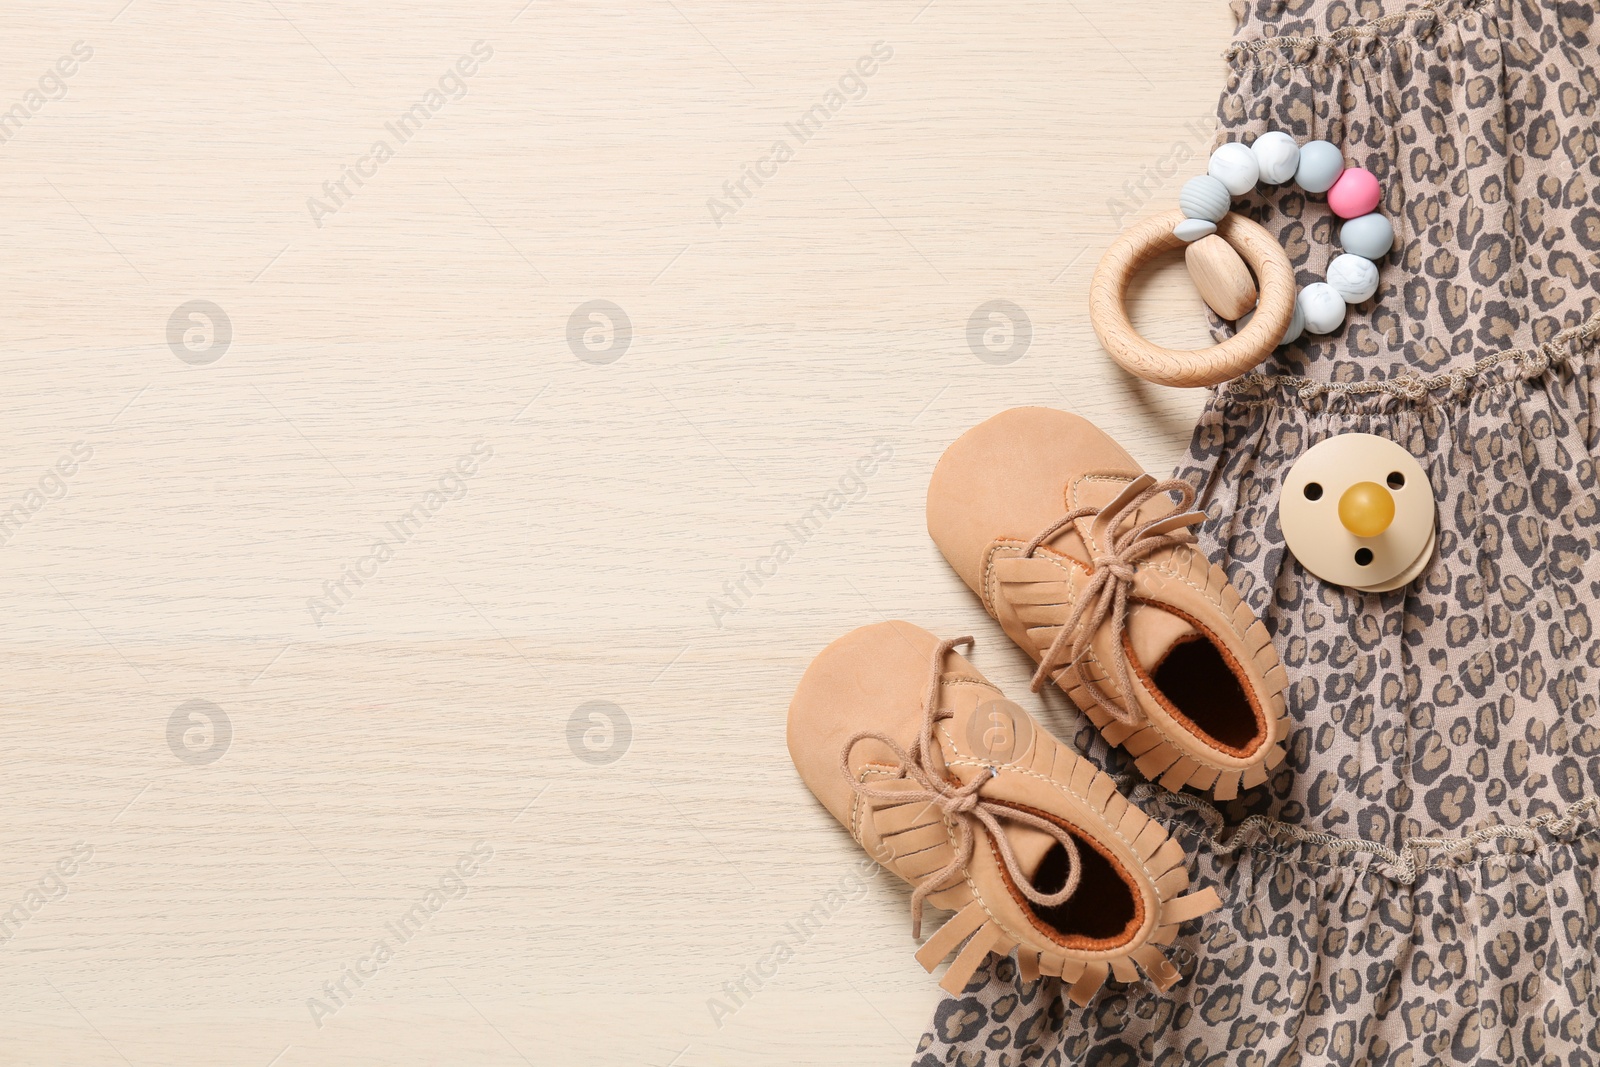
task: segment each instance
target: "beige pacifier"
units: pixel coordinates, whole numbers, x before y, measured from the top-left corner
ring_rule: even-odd
[[[1280,493],[1279,520],[1287,546],[1304,568],[1323,580],[1365,592],[1381,592],[1399,588],[1419,576],[1430,561],[1435,545],[1435,500],[1427,475],[1414,457],[1394,442],[1368,433],[1347,433],[1322,441],[1305,452],[1289,470]]]

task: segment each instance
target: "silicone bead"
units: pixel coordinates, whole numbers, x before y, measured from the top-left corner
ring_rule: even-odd
[[[1346,251],[1373,261],[1380,259],[1389,252],[1393,244],[1393,226],[1385,215],[1375,213],[1369,213],[1349,220],[1340,227],[1339,242]]]
[[[1215,232],[1217,227],[1215,223],[1205,219],[1188,218],[1174,226],[1173,234],[1186,243],[1198,240]]]
[[[1259,168],[1259,181],[1268,184],[1283,184],[1294,177],[1298,166],[1300,150],[1292,137],[1280,131],[1270,131],[1257,138],[1251,147]]]
[[[1292,319],[1283,339],[1280,343],[1286,345],[1292,343],[1300,338],[1304,332],[1305,322],[1304,312],[1297,299]]]
[[[1327,271],[1327,284],[1337,291],[1346,304],[1357,304],[1369,299],[1374,295],[1379,283],[1379,274],[1377,268],[1369,259],[1347,252],[1336,257],[1330,264]]]
[[[1218,222],[1226,215],[1231,206],[1231,199],[1227,189],[1220,181],[1208,175],[1201,175],[1190,179],[1185,184],[1179,194],[1179,205],[1188,218]]]
[[[1292,320],[1279,344],[1280,346],[1292,343],[1304,333],[1304,314],[1297,298]],[[1246,328],[1253,318],[1254,309],[1239,319],[1235,325],[1235,334]]]
[[[1250,147],[1238,142],[1231,142],[1222,145],[1213,152],[1208,163],[1208,174],[1222,182],[1231,195],[1238,196],[1250,192],[1258,181],[1260,172],[1258,160]]]
[[[1342,218],[1351,219],[1373,212],[1382,196],[1377,178],[1368,170],[1358,167],[1344,170],[1328,191],[1328,203],[1331,210]]]
[[[1323,281],[1305,286],[1299,294],[1297,302],[1303,316],[1305,332],[1313,334],[1328,334],[1339,328],[1345,317],[1346,304],[1341,295],[1330,285]]]
[[[1328,192],[1344,168],[1342,153],[1336,146],[1325,140],[1312,140],[1300,148],[1299,160],[1294,179],[1301,189],[1308,193],[1319,194]]]

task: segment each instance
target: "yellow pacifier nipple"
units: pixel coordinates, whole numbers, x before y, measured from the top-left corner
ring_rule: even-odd
[[[1338,514],[1341,524],[1351,533],[1358,537],[1367,538],[1375,537],[1383,533],[1393,521],[1396,511],[1393,495],[1384,487],[1374,482],[1364,481],[1350,486],[1341,496],[1338,505]]]

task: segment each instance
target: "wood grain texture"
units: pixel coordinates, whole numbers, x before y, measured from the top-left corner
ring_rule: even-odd
[[[1258,295],[1253,277],[1241,256],[1220,236],[1212,234],[1189,244],[1185,251],[1186,266],[1201,298],[1217,315],[1231,322],[1240,318],[1254,308]]]
[[[1182,209],[1175,208],[1141,219],[1118,236],[1095,269],[1089,298],[1090,314],[1095,333],[1113,359],[1127,371],[1150,382],[1173,387],[1216,385],[1249,371],[1267,358],[1285,335],[1293,317],[1297,298],[1295,275],[1286,253],[1269,231],[1251,219],[1230,211],[1218,224],[1217,232],[1187,247],[1172,229],[1185,218]],[[1234,320],[1249,310],[1238,306],[1246,299],[1237,273],[1247,264],[1261,284],[1258,311],[1244,328],[1225,340],[1200,349],[1176,349],[1146,338],[1134,324],[1128,296],[1139,273],[1151,264],[1182,248],[1196,287],[1217,313]],[[1212,263],[1204,276],[1196,269],[1195,245],[1234,249],[1242,260],[1232,272]],[[1256,303],[1253,284],[1247,298]]]
[[[450,5],[71,0],[13,15],[1,40],[0,107],[25,109],[3,132],[1,357],[10,405],[0,428],[0,587],[8,613],[0,807],[0,937],[0,1062],[88,1065],[907,1063],[939,993],[912,958],[907,890],[882,874],[857,875],[857,850],[792,773],[783,742],[784,708],[805,663],[835,635],[886,616],[980,638],[974,661],[1021,700],[1030,668],[941,561],[922,529],[923,488],[941,448],[973,423],[1013,404],[1062,405],[1098,422],[1156,472],[1179,456],[1203,397],[1137,382],[1098,350],[1085,313],[1090,271],[1129,221],[1171,203],[1208,148],[1228,22],[1223,4],[1079,5],[688,1]],[[1158,344],[1204,344],[1204,312],[1174,258],[1133,287],[1132,314]],[[794,952],[735,1004],[730,987],[770,963],[780,940]],[[337,1006],[324,987],[360,965],[367,971]],[[852,469],[878,443],[893,455],[866,479]]]

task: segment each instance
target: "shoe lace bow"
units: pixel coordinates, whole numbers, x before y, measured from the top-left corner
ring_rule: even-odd
[[[957,884],[972,859],[978,827],[987,831],[1013,884],[1033,904],[1048,907],[1064,903],[1077,891],[1081,878],[1081,858],[1077,842],[1064,827],[1031,812],[983,797],[980,792],[999,772],[993,767],[964,784],[946,777],[932,757],[937,747],[934,732],[937,722],[953,717],[953,712],[938,707],[944,658],[956,647],[972,645],[970,636],[940,642],[933,654],[920,733],[908,752],[884,733],[859,731],[844,744],[840,765],[844,778],[857,795],[870,802],[925,803],[938,809],[955,834],[954,851],[947,865],[916,883],[911,900],[914,936],[919,936],[924,902],[929,895]],[[1069,870],[1064,885],[1053,893],[1042,893],[1025,875],[1001,827],[1001,820],[1027,825],[1050,835],[1065,849]],[[850,755],[858,743],[870,738],[890,749],[898,762],[892,781],[911,780],[921,789],[891,789],[861,781],[850,771]]]
[[[1109,619],[1114,637],[1112,671],[1126,706],[1120,703],[1084,671],[1078,676],[1083,687],[1109,714],[1128,725],[1142,720],[1135,698],[1123,636],[1126,631],[1129,600],[1139,563],[1160,550],[1192,542],[1193,535],[1189,528],[1206,520],[1205,514],[1191,509],[1196,496],[1192,487],[1180,479],[1157,480],[1146,473],[1133,480],[1105,507],[1081,507],[1069,512],[1031,540],[1023,550],[1022,557],[1032,557],[1035,551],[1065,528],[1083,518],[1094,516],[1089,538],[1092,571],[1076,597],[1071,611],[1040,661],[1030,686],[1036,693],[1057,671],[1078,665],[1092,653],[1094,637]],[[1165,494],[1175,494],[1180,499],[1175,511],[1138,525],[1128,525],[1147,502]],[[1070,641],[1070,660],[1059,662]]]

